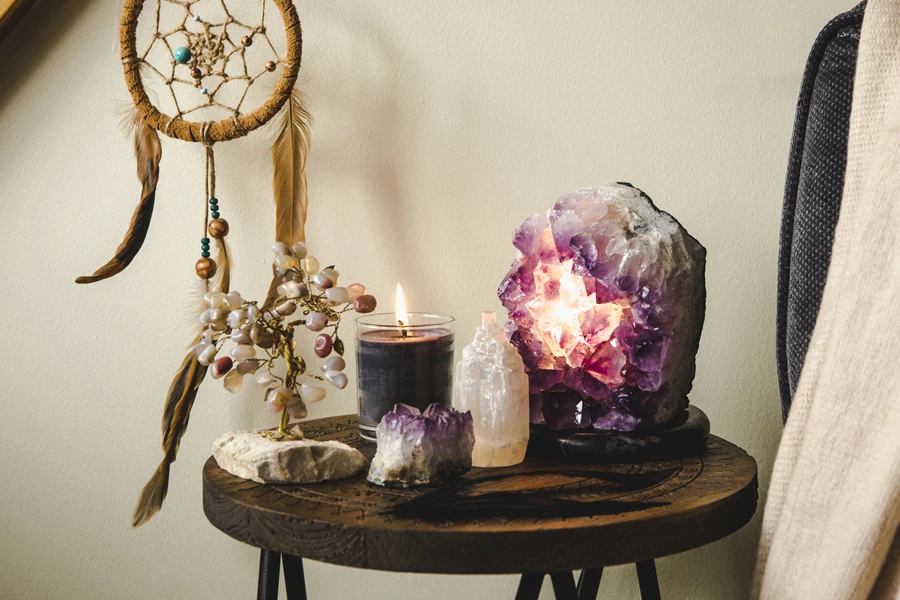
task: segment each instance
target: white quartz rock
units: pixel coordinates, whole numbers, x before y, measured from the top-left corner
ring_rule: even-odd
[[[348,293],[351,301],[362,295],[366,294],[366,289],[364,285],[358,283],[354,283],[347,286]]]
[[[292,247],[292,252],[294,256],[298,259],[302,260],[307,256],[308,252],[307,246],[305,242],[295,242]]]
[[[283,273],[293,269],[299,268],[299,263],[296,258],[288,254],[281,255],[276,255],[274,261],[275,269]]]
[[[339,371],[325,371],[325,376],[326,380],[339,389],[344,389],[348,383],[348,379],[347,375]]]
[[[224,388],[231,393],[238,393],[242,387],[243,381],[243,376],[238,369],[232,369],[224,378]]]
[[[255,358],[256,354],[256,350],[254,346],[247,344],[238,344],[231,350],[231,356],[236,360],[249,360]]]
[[[324,387],[318,384],[307,384],[305,383],[300,385],[300,396],[304,402],[315,403],[324,399],[327,393]]]
[[[346,366],[346,362],[342,357],[338,355],[334,355],[325,360],[321,366],[321,370],[324,372],[333,371],[343,371]]]
[[[284,441],[274,441],[264,436],[262,430],[233,431],[221,436],[213,443],[212,453],[220,468],[238,477],[262,483],[308,483],[346,478],[355,475],[367,467],[368,461],[361,452],[337,440],[320,441],[307,439]]]
[[[349,291],[343,287],[334,287],[325,290],[325,298],[331,302],[340,303],[338,304],[349,302],[350,298]]]
[[[302,266],[304,271],[309,274],[313,274],[318,272],[320,267],[319,261],[315,256],[307,255],[302,261]]]
[[[454,408],[459,411],[471,411],[474,425],[475,441],[472,458],[473,465],[480,467],[495,467],[515,465],[523,461],[529,438],[529,384],[522,359],[515,347],[508,342],[504,331],[496,322],[494,312],[482,313],[482,325],[476,331],[474,341],[463,350],[461,361],[457,364],[454,382]]]

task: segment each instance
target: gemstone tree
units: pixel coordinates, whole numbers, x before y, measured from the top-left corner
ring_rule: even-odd
[[[289,429],[290,419],[301,419],[307,416],[307,404],[322,401],[326,395],[325,381],[340,390],[346,387],[349,378],[342,372],[345,367],[343,342],[337,335],[342,314],[352,310],[363,314],[375,308],[375,297],[364,294],[365,288],[360,284],[343,287],[337,285],[339,273],[330,267],[315,273],[319,266],[317,259],[309,254],[305,242],[296,242],[291,249],[277,241],[272,248],[274,253],[273,270],[280,281],[261,308],[253,301],[245,301],[237,291],[209,293],[204,297],[209,307],[199,316],[203,332],[193,352],[205,373],[207,366],[213,379],[222,379],[225,389],[235,394],[241,390],[245,376],[251,375],[264,392],[267,409],[273,414],[282,413],[278,430],[265,433],[273,441],[296,439],[299,434]],[[296,332],[302,326],[316,334],[314,353],[325,361],[320,365],[321,375],[310,369],[305,359],[296,354]],[[284,376],[275,368],[279,362],[284,362]],[[223,353],[225,346],[232,346],[229,357]],[[351,287],[356,297],[351,304]]]
[[[517,257],[498,291],[500,299],[509,312],[508,332],[524,361],[529,376],[531,421],[558,429],[589,428],[628,431],[662,425],[687,406],[705,308],[705,250],[671,215],[657,209],[649,197],[629,184],[608,184],[598,188],[584,189],[561,197],[549,212],[528,218],[514,235]]]

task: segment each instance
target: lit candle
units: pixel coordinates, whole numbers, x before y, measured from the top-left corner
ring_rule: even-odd
[[[436,402],[450,408],[452,399],[453,346],[454,338],[452,317],[437,314],[408,312],[402,290],[398,283],[394,313],[384,313],[361,316],[357,320],[358,418],[361,437],[375,441],[375,430],[381,419],[397,403],[403,403],[423,410],[429,405]]]

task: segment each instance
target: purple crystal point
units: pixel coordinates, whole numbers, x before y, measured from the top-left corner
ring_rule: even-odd
[[[421,414],[421,411],[417,408],[413,406],[408,405],[401,403],[395,404],[392,412],[394,416],[402,416],[415,418]]]
[[[695,370],[695,359],[705,312],[705,249],[670,215],[657,209],[644,193],[628,184],[611,184],[577,191],[560,198],[547,213],[529,217],[515,233],[514,244],[519,253],[497,292],[510,317],[506,327],[528,370],[531,396],[531,421],[559,429],[590,428],[628,431],[663,424],[686,406]]]
[[[368,480],[378,485],[400,487],[428,484],[443,476],[464,473],[470,469],[474,437],[473,419],[470,412],[461,413],[437,403],[431,404],[422,413],[415,407],[397,403],[393,410],[385,415],[376,430],[378,448],[370,466]]]
[[[537,249],[541,234],[546,228],[548,223],[545,215],[534,215],[525,221],[515,233],[513,244],[518,249],[524,254],[535,254]]]

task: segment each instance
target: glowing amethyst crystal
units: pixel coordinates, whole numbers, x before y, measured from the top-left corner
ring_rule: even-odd
[[[608,184],[598,188],[584,189],[561,197],[549,212],[529,217],[515,233],[516,259],[497,292],[510,317],[506,329],[522,357],[529,375],[531,421],[557,429],[588,428],[628,431],[662,425],[687,406],[705,309],[705,250],[670,214],[658,210],[647,195],[628,184]]]
[[[429,405],[423,413],[414,407],[397,403],[393,410],[384,416],[376,429],[377,449],[368,474],[368,480],[378,485],[397,487],[406,487],[431,483],[443,476],[461,474],[471,469],[474,440],[473,420],[470,411],[461,413],[436,403]]]

